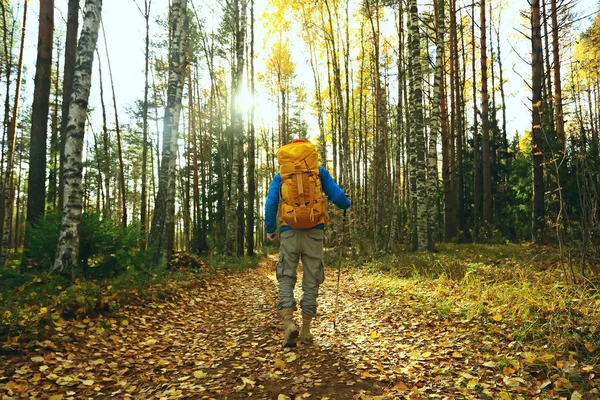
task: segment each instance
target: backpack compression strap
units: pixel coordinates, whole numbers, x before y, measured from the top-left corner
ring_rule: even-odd
[[[295,163],[294,168],[295,166],[295,174],[297,183],[298,193],[300,201],[300,205],[302,208],[306,208],[305,201],[304,191],[302,179],[303,173],[301,169],[301,167],[299,163]]]

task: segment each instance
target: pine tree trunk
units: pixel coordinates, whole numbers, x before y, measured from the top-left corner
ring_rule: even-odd
[[[187,0],[173,0],[171,4],[171,12],[170,24],[172,35],[172,42],[169,57],[169,75],[167,97],[163,126],[163,143],[162,160],[160,166],[159,185],[156,198],[149,243],[155,264],[165,260],[173,250],[174,230],[174,201],[175,165],[177,153],[181,104],[185,79],[185,28],[186,24]]]
[[[2,238],[0,242],[0,267],[4,266],[6,262],[6,258],[10,245],[11,221],[12,221],[14,197],[13,184],[14,157],[16,138],[16,128],[17,122],[23,64],[23,57],[25,42],[27,15],[27,6],[28,2],[24,0],[23,18],[21,40],[19,57],[17,71],[17,77],[13,109],[8,133],[7,142],[6,168],[4,172],[4,178],[0,187],[2,191],[2,196],[0,204],[3,210],[2,214],[2,219],[0,222],[0,232],[2,232]]]
[[[475,27],[475,0],[471,4],[471,20],[472,60],[472,85],[473,107],[473,154],[474,152],[473,161],[473,222],[474,237],[477,241],[480,237],[481,207],[481,165],[480,138],[478,120],[477,93],[476,64],[476,50]]]
[[[455,0],[450,0],[449,30],[450,60],[449,64],[450,102],[452,106],[449,124],[448,121],[448,106],[444,101],[442,105],[446,110],[446,129],[444,129],[443,116],[442,117],[442,176],[444,184],[444,208],[445,230],[445,240],[449,241],[456,237],[458,228],[457,207],[456,175],[455,154],[454,135],[457,117],[456,108],[456,104],[459,100],[455,98],[456,92],[454,86],[455,85],[454,72],[455,64],[454,59],[458,57],[456,53],[456,33]],[[441,90],[445,99],[445,85],[441,84]]]
[[[543,140],[541,115],[542,97],[541,99],[543,61],[541,35],[540,8],[540,0],[532,0],[531,4],[532,54],[532,140],[533,184],[533,212],[532,235],[533,241],[538,243],[543,241],[545,227],[544,204],[543,154]]]
[[[45,205],[46,149],[47,127],[51,80],[54,16],[54,0],[41,0],[40,5],[38,41],[38,50],[36,68],[34,94],[31,119],[32,123],[31,132],[29,163],[27,218],[27,226],[34,227],[44,214]],[[26,234],[26,253],[28,249],[28,240],[27,229]]]
[[[83,193],[82,188],[82,161],[84,130],[87,113],[88,100],[90,91],[93,60],[98,37],[102,6],[102,0],[86,0],[83,25],[77,49],[76,66],[74,73],[73,88],[68,117],[65,147],[64,180],[64,205],[62,214],[58,245],[53,270],[73,278],[75,273],[74,268],[78,265],[79,257],[80,229],[81,225]]]
[[[505,184],[508,184],[510,170],[509,165],[509,158],[508,147],[507,130],[506,121],[507,123],[506,112],[506,107],[504,83],[504,79],[501,52],[500,31],[499,27],[496,31],[497,45],[497,50],[498,56],[497,56],[499,71],[499,88],[501,97],[502,119],[502,156],[501,158],[504,165],[504,175],[503,177]],[[498,26],[500,26],[500,21],[498,21]]]
[[[487,66],[486,29],[486,13],[485,0],[481,0],[480,5],[480,28],[481,80],[482,125],[483,169],[483,215],[485,224],[484,228],[486,237],[490,238],[492,234],[493,212],[492,183],[491,164],[492,162],[491,157],[489,121]]]
[[[60,153],[59,184],[58,192],[59,200],[59,210],[63,210],[64,200],[62,196],[64,183],[63,177],[64,161],[64,148],[66,140],[66,135],[68,115],[73,84],[76,57],[77,43],[77,37],[79,26],[79,0],[68,0],[68,7],[67,28],[65,46],[65,57],[63,69],[62,101],[61,110],[60,143]]]
[[[554,100],[556,124],[556,130],[558,142],[559,142],[560,150],[564,152],[565,144],[564,113],[563,115],[562,96],[561,69],[559,46],[559,28],[557,18],[557,4],[556,0],[551,0],[552,32],[552,39],[554,74]]]
[[[106,110],[104,99],[104,94],[102,74],[102,66],[101,62],[98,62],[98,66],[99,78],[98,82],[100,91],[100,99],[102,118],[104,160],[104,181],[105,199],[103,211],[103,218],[109,218],[112,212],[112,206],[110,180],[111,176],[110,167],[110,139],[107,125]],[[97,51],[99,59],[99,54]]]
[[[232,87],[231,116],[232,143],[233,149],[231,167],[231,180],[229,210],[227,217],[226,244],[225,250],[229,254],[243,255],[244,247],[240,247],[239,238],[240,232],[243,239],[243,201],[243,187],[241,183],[243,179],[243,116],[239,100],[241,93],[244,68],[244,48],[246,20],[246,0],[234,0],[235,46],[235,68],[234,81]],[[286,125],[286,119],[282,118],[282,126]],[[287,138],[287,129],[283,136]]]
[[[462,89],[464,86],[460,78],[460,69],[458,45],[458,34],[455,27],[455,36],[453,42],[454,49],[452,50],[455,55],[451,60],[454,62],[453,75],[455,94],[455,130],[454,132],[456,140],[456,164],[457,168],[456,173],[456,208],[458,220],[459,234],[461,240],[470,240],[470,233],[466,222],[465,201],[465,183],[464,160],[464,97]],[[454,10],[452,15],[462,21],[462,16],[457,14],[456,5],[456,1],[453,1]],[[463,25],[461,22],[460,26],[461,30],[460,35],[462,41],[464,41]],[[464,55],[464,42],[462,54]]]
[[[253,100],[250,110],[248,154],[248,195],[247,218],[247,226],[246,243],[248,255],[254,255],[255,242],[254,237],[255,225],[254,212],[256,184],[255,181],[255,130],[254,120],[255,114],[255,103]],[[255,98],[254,65],[254,0],[250,0],[250,90],[252,98]]]
[[[111,63],[110,61],[106,38],[103,26],[101,22],[102,31],[104,40],[105,50],[109,73],[111,88],[115,121],[115,125],[117,144],[117,153],[119,164],[119,185],[121,193],[121,202],[122,210],[121,227],[124,229],[127,225],[127,193],[125,181],[123,155],[122,149],[121,132],[119,123],[117,105],[113,79]]]
[[[3,35],[3,40],[4,60],[5,64],[0,63],[0,73],[3,66],[6,70],[6,82],[4,108],[4,120],[2,125],[3,129],[3,133],[1,143],[0,172],[0,176],[4,175],[3,167],[5,162],[5,149],[7,142],[7,131],[9,130],[10,120],[10,88],[12,80],[11,78],[12,66],[12,46],[14,38],[14,28],[16,24],[13,19],[12,29],[7,21],[7,8],[4,4],[4,2],[0,2],[1,13],[2,17]],[[4,207],[0,205],[0,224],[4,219],[3,213]]]
[[[147,206],[148,202],[147,187],[147,174],[148,152],[148,103],[149,81],[149,60],[150,56],[149,47],[150,43],[149,32],[149,25],[151,1],[145,0],[144,16],[145,20],[145,60],[144,77],[145,75],[144,85],[143,122],[142,165],[141,178],[140,221],[141,229],[141,233],[144,238],[142,245],[142,249],[145,249],[147,244],[146,233],[148,229],[147,224]]]

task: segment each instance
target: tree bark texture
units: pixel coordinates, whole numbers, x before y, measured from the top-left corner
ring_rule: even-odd
[[[437,156],[437,140],[440,135],[441,127],[441,113],[440,104],[441,102],[440,89],[443,83],[443,68],[445,29],[445,19],[444,0],[437,0],[435,11],[437,21],[436,38],[436,58],[434,76],[434,82],[432,100],[431,125],[427,163],[428,183],[428,243],[427,247],[431,252],[435,247],[435,235],[437,222],[438,206],[438,179]]]
[[[235,40],[235,70],[232,88],[231,116],[232,142],[233,149],[231,167],[231,180],[229,210],[227,219],[226,242],[226,253],[242,255],[244,250],[243,245],[241,247],[238,239],[241,232],[243,240],[243,202],[241,205],[239,200],[243,198],[243,156],[243,115],[240,100],[244,67],[244,47],[246,28],[246,0],[234,0],[235,26],[234,36]],[[283,137],[287,138],[287,128]]]
[[[416,217],[417,243],[417,249],[427,249],[428,245],[427,239],[428,235],[427,215],[428,207],[426,177],[425,148],[426,149],[425,141],[423,108],[422,89],[422,75],[420,41],[419,20],[417,4],[417,0],[409,0],[410,25],[411,35],[410,40],[413,95],[412,102],[411,122],[412,126],[411,132],[414,138],[414,153],[413,164],[415,180],[415,196],[417,212]]]
[[[480,138],[478,120],[477,93],[476,64],[476,50],[475,27],[475,0],[473,0],[471,6],[471,20],[472,60],[472,85],[473,107],[473,164],[473,228],[475,241],[480,237],[481,207],[481,163]]]
[[[144,97],[142,121],[143,136],[142,151],[141,189],[140,221],[142,233],[144,239],[142,248],[146,248],[147,216],[147,206],[148,202],[147,187],[147,174],[148,152],[148,105],[149,83],[149,65],[150,53],[149,49],[150,45],[149,27],[151,0],[145,0],[144,16],[145,20],[145,46],[144,89]]]
[[[158,263],[166,258],[168,254],[172,252],[172,242],[174,223],[174,205],[175,163],[177,155],[179,128],[179,122],[181,110],[181,104],[185,79],[185,25],[187,0],[173,0],[171,4],[170,18],[172,34],[172,40],[169,57],[169,74],[166,105],[163,123],[163,147],[159,178],[159,185],[155,203],[155,210],[153,216],[149,242],[153,257],[153,262]]]
[[[78,44],[73,83],[73,87],[68,116],[65,147],[64,180],[64,204],[62,212],[58,246],[53,269],[59,273],[73,277],[75,272],[74,268],[78,265],[79,257],[80,231],[83,206],[83,197],[82,174],[83,166],[82,161],[84,130],[87,117],[87,110],[91,84],[92,69],[94,58],[94,51],[96,47],[101,17],[102,0],[86,0],[83,25]]]
[[[34,95],[31,120],[32,119],[30,148],[28,189],[27,222],[30,227],[35,226],[39,220],[44,214],[45,204],[46,152],[46,143],[48,122],[52,59],[54,20],[54,0],[41,0],[40,5],[38,43],[38,48],[34,86]]]
[[[65,46],[65,56],[63,70],[62,95],[60,137],[60,149],[59,186],[58,190],[59,202],[59,210],[62,210],[64,204],[63,193],[63,189],[64,183],[63,179],[64,159],[64,148],[66,140],[66,131],[71,95],[73,88],[73,83],[76,57],[77,43],[77,37],[79,26],[79,0],[69,0],[68,5],[67,28]]]
[[[533,207],[532,238],[534,242],[542,242],[545,226],[543,159],[543,137],[541,115],[542,97],[543,61],[541,31],[540,10],[540,0],[532,0],[531,5],[531,25],[532,59],[532,153],[533,193]]]
[[[254,210],[256,186],[255,175],[255,126],[254,122],[255,118],[255,102],[252,101],[250,111],[248,153],[248,196],[246,245],[248,255],[254,255],[255,240],[254,236],[255,226]],[[250,94],[253,99],[255,98],[254,61],[254,0],[250,0]]]
[[[557,16],[557,0],[551,0],[552,39],[554,74],[554,101],[556,124],[556,131],[560,150],[564,152],[565,142],[564,116],[563,112],[562,97],[561,68],[559,45],[559,30]]]
[[[0,187],[2,191],[2,197],[0,203],[4,213],[0,213],[3,218],[0,225],[2,234],[2,238],[0,242],[0,267],[5,266],[7,253],[10,246],[10,237],[14,198],[13,172],[14,168],[14,157],[16,138],[16,129],[23,65],[23,57],[25,41],[27,14],[27,7],[28,1],[24,1],[23,18],[20,49],[17,71],[17,77],[12,116],[8,132],[7,142],[6,168],[4,172],[4,178]]]
[[[483,176],[483,215],[485,223],[485,228],[486,235],[489,239],[492,234],[493,212],[492,185],[492,174],[491,169],[492,165],[490,140],[489,115],[487,69],[486,24],[486,13],[485,0],[481,0],[480,5],[480,44],[481,66],[481,102],[482,118]]]

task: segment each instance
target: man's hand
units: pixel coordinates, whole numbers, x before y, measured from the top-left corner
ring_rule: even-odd
[[[279,241],[280,237],[278,236],[280,235],[275,232],[268,234],[268,238],[271,242],[275,242]]]

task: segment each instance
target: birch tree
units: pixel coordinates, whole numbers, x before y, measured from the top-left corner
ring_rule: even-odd
[[[437,219],[437,184],[438,180],[437,157],[437,139],[440,134],[441,128],[441,113],[440,109],[441,97],[440,89],[443,83],[443,67],[444,49],[445,19],[444,0],[438,0],[435,4],[435,13],[437,18],[436,41],[436,57],[434,81],[432,101],[431,124],[431,129],[429,141],[428,161],[427,165],[428,181],[428,198],[429,202],[428,209],[428,250],[434,250],[435,238],[435,231]]]
[[[411,77],[412,105],[410,118],[412,127],[411,132],[414,142],[414,155],[412,159],[415,183],[412,198],[416,205],[415,225],[416,231],[416,245],[412,244],[414,249],[426,249],[428,245],[427,241],[428,237],[427,228],[427,210],[428,206],[426,180],[424,123],[422,95],[422,79],[421,56],[419,22],[418,9],[416,0],[409,0],[410,27],[410,36],[411,66],[412,72]]]
[[[90,94],[92,70],[101,17],[102,0],[86,0],[84,12],[84,17],[82,29],[78,44],[73,83],[73,90],[69,109],[66,133],[65,152],[65,160],[63,173],[64,191],[63,195],[64,203],[62,214],[58,245],[53,270],[65,275],[74,276],[74,269],[78,263],[79,255],[80,231],[83,205],[82,174],[83,166],[82,161],[84,130],[87,114],[88,99]]]
[[[163,143],[162,160],[160,165],[159,184],[150,234],[149,244],[152,250],[153,260],[156,264],[172,251],[174,222],[175,195],[174,188],[176,178],[175,167],[177,153],[181,104],[186,73],[185,71],[186,59],[185,33],[187,0],[172,0],[170,14],[170,26],[172,39],[169,57],[169,74],[167,96],[167,102],[164,115],[163,126]]]

